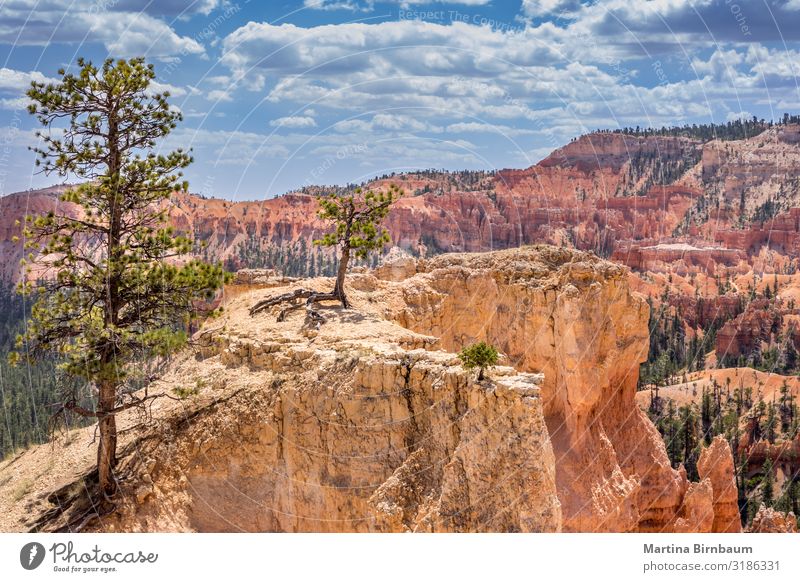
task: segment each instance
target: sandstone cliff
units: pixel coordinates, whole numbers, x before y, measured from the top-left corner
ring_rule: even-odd
[[[476,255],[445,255],[417,263],[416,272],[399,286],[403,301],[386,314],[410,329],[438,337],[440,346],[451,352],[475,340],[487,340],[498,346],[516,369],[543,373],[542,394],[545,416],[556,457],[556,478],[565,531],[667,531],[674,530],[683,504],[689,485],[684,474],[671,469],[660,434],[634,402],[639,363],[646,357],[648,338],[648,310],[644,298],[631,294],[625,269],[590,255],[545,246]],[[710,488],[693,496],[704,496],[714,512],[719,509]],[[697,531],[697,522],[688,524],[688,531]],[[724,512],[717,525],[727,520]],[[714,520],[714,514],[702,518]]]
[[[418,262],[402,256],[373,273],[353,274],[347,281],[355,309],[324,308],[329,321],[317,329],[298,311],[279,324],[269,312],[250,319],[246,309],[259,299],[300,283],[242,276],[246,287],[227,298],[225,314],[198,332],[196,352],[183,354],[168,374],[150,388],[183,398],[159,401],[151,418],[126,415],[121,466],[124,496],[117,510],[93,527],[107,531],[725,531],[731,528],[725,442],[716,443],[703,482],[690,485],[684,472],[671,469],[659,433],[633,401],[639,365],[647,351],[647,306],[642,298],[630,292],[625,269],[587,254],[547,246],[483,254],[446,255]],[[59,526],[41,515],[77,495],[72,470],[88,470],[87,430],[70,434],[67,444],[37,447],[0,466],[0,489],[50,463],[49,477],[37,476],[17,504],[3,508],[1,529]],[[504,353],[504,366],[491,372],[491,381],[478,384],[459,367],[453,352],[476,339],[489,339]],[[302,282],[322,290],[332,284],[326,279]]]

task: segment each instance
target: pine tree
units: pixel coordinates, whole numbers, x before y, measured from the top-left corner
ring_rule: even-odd
[[[697,433],[697,428],[696,417],[690,404],[681,407],[679,416],[680,430],[681,451],[688,478],[693,481],[698,480],[697,464],[699,440]]]
[[[791,373],[797,368],[798,355],[792,339],[793,334],[791,329],[784,350],[784,373]]]
[[[321,239],[315,240],[314,244],[323,247],[333,247],[339,250],[336,280],[332,292],[325,293],[304,289],[298,289],[290,293],[260,301],[250,308],[250,316],[282,302],[292,302],[305,297],[307,316],[321,324],[326,319],[312,307],[316,302],[328,300],[338,300],[346,310],[350,307],[345,291],[345,278],[351,258],[366,259],[371,252],[383,248],[390,239],[387,231],[381,226],[389,211],[392,204],[402,195],[402,191],[392,183],[385,192],[363,191],[360,187],[349,193],[342,194],[335,192],[317,197],[320,208],[318,212],[319,218],[330,222],[334,230],[324,235]],[[282,321],[288,311],[300,305],[295,304],[281,311],[278,319]]]
[[[340,196],[335,194],[317,197],[321,208],[318,214],[321,219],[331,221],[335,229],[313,243],[323,247],[339,247],[339,264],[333,294],[345,308],[349,307],[344,288],[344,280],[352,253],[357,258],[366,259],[370,252],[383,248],[390,239],[387,231],[381,227],[382,220],[388,215],[390,207],[402,194],[399,188],[391,184],[386,192],[363,191],[358,187],[353,194]]]
[[[777,425],[778,424],[775,412],[775,408],[774,404],[769,404],[767,415],[764,425],[763,432],[764,436],[770,443],[774,443],[776,439]]]
[[[743,454],[741,454],[739,460],[737,478],[738,476],[738,504],[742,523],[747,523],[749,517],[751,504],[748,497],[747,478],[747,472],[748,466],[747,457]]]
[[[701,403],[701,418],[703,435],[706,445],[710,445],[712,438],[712,399],[710,394],[705,387],[703,389]]]
[[[768,458],[763,466],[764,476],[762,482],[762,486],[761,497],[762,503],[768,507],[772,506],[774,499],[774,485],[773,464],[772,460]]]
[[[93,384],[97,393],[96,408],[81,407],[74,394],[66,394],[62,409],[97,419],[99,430],[97,462],[100,490],[108,497],[117,491],[113,471],[116,460],[116,414],[155,398],[137,390],[153,372],[151,364],[184,344],[188,319],[196,309],[196,299],[210,299],[223,282],[223,268],[193,260],[177,265],[167,259],[188,254],[192,247],[191,239],[176,235],[166,223],[165,203],[175,189],[188,189],[179,172],[193,160],[181,149],[167,154],[151,153],[159,140],[167,136],[182,117],[167,104],[168,93],[152,93],[151,86],[155,70],[140,57],[129,60],[106,60],[100,68],[79,58],[77,75],[60,71],[61,81],[50,84],[34,82],[27,94],[33,102],[28,109],[46,129],[40,133],[44,146],[36,150],[38,163],[46,174],[74,175],[86,182],[66,191],[60,199],[80,209],[75,217],[59,210],[26,219],[24,234],[34,262],[55,274],[40,284],[29,324],[17,343],[17,359],[32,361],[56,354],[62,359],[64,372]],[[32,294],[34,287],[26,282],[19,291]]]

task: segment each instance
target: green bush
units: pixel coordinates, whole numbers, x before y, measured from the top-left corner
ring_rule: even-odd
[[[468,370],[476,368],[479,370],[477,380],[481,382],[484,378],[484,373],[486,369],[494,367],[498,361],[498,350],[493,346],[482,341],[466,347],[462,349],[458,356],[461,361],[464,368]]]

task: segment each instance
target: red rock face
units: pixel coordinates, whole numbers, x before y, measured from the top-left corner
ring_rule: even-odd
[[[375,180],[368,186],[379,190],[394,182],[407,193],[393,208],[386,222],[394,244],[417,253],[428,254],[457,251],[489,251],[540,242],[591,250],[640,271],[685,273],[704,272],[712,276],[731,270],[747,270],[752,257],[766,248],[787,255],[800,254],[800,126],[780,126],[748,140],[701,143],[685,137],[640,137],[609,133],[595,133],[578,138],[530,168],[494,172],[418,172]],[[278,245],[317,238],[327,226],[316,218],[316,201],[308,194],[291,194],[263,201],[231,202],[177,193],[172,200],[171,217],[176,227],[207,243],[211,256],[235,259],[243,242]],[[53,207],[59,187],[11,195],[2,199],[0,222],[0,251],[4,260],[0,278],[15,279],[23,245],[12,240],[19,228],[13,222],[28,213],[38,213]],[[768,200],[778,201],[781,212],[765,221],[755,220],[758,209]],[[747,193],[741,208],[741,192]]]
[[[780,126],[748,140],[705,143],[682,137],[639,137],[607,133],[589,134],[573,141],[531,168],[483,172],[418,172],[374,180],[369,186],[380,190],[395,182],[407,194],[394,206],[386,221],[393,243],[416,254],[431,255],[443,252],[496,250],[541,242],[593,251],[642,273],[658,273],[722,278],[755,270],[794,268],[792,257],[800,254],[800,126]],[[176,193],[170,212],[175,226],[207,244],[209,256],[231,261],[232,268],[247,267],[239,258],[240,245],[285,245],[304,240],[308,246],[328,228],[316,218],[316,202],[312,195],[295,193],[263,201],[232,202]],[[58,188],[10,195],[0,201],[0,280],[16,280],[23,243],[12,240],[21,228],[14,223],[28,213],[38,213],[54,207]],[[759,207],[769,198],[780,202],[780,213],[762,222],[752,220]],[[746,192],[742,223],[741,193]],[[715,308],[705,307],[704,322]],[[731,305],[721,305],[727,315]]]
[[[561,149],[540,164],[525,170],[505,170],[492,174],[479,173],[455,174],[408,174],[373,182],[370,186],[379,189],[395,181],[407,194],[396,204],[386,222],[395,245],[421,252],[484,251],[546,241],[609,254],[618,240],[668,237],[700,192],[685,185],[648,186],[648,169],[635,179],[628,174],[625,160],[634,154],[663,155],[672,160],[693,143],[677,138],[644,139],[617,135],[588,135]],[[177,193],[172,199],[171,219],[177,228],[207,243],[212,254],[223,259],[235,254],[237,246],[252,237],[264,244],[281,244],[318,237],[326,226],[315,217],[316,204],[312,195],[292,194],[257,202],[231,202]],[[21,249],[13,246],[13,219],[53,207],[56,189],[6,196],[4,219],[0,227],[0,249],[8,255],[21,256]],[[13,278],[13,268],[2,275]]]
[[[63,186],[54,186],[45,189],[13,194],[0,198],[0,281],[15,282],[21,270],[19,264],[25,253],[24,242],[22,235],[24,216],[29,215],[36,215],[45,214],[50,211],[60,210],[69,215],[76,211],[72,206],[58,203],[58,195],[67,188]]]
[[[735,470],[732,452],[724,436],[720,435],[713,440],[710,446],[704,449],[698,461],[698,470],[701,481],[708,481],[712,488],[712,510],[713,519],[710,531],[717,533],[741,533],[741,524],[737,500],[738,494],[735,478]]]
[[[772,508],[768,508],[762,505],[759,509],[748,531],[752,533],[793,533],[797,532],[797,524],[795,515],[791,512],[787,513],[783,513]]]
[[[800,434],[791,440],[777,440],[773,444],[766,440],[761,440],[751,443],[751,434],[747,433],[740,446],[748,463],[748,474],[752,475],[760,471],[767,459],[771,460],[776,471],[782,474],[783,478],[790,477],[800,471]]]
[[[640,271],[665,272],[691,272],[700,270],[712,275],[717,272],[717,267],[736,267],[739,263],[747,260],[747,254],[740,250],[710,245],[701,242],[699,247],[694,245],[695,241],[682,241],[678,239],[670,239],[660,241],[652,240],[640,243],[626,242],[618,244],[611,256],[612,260],[625,264],[633,269]]]
[[[716,320],[723,321],[735,317],[742,309],[742,299],[734,294],[710,297],[701,297],[683,294],[670,296],[669,304],[677,308],[686,324],[692,329],[701,328],[706,329]]]
[[[715,240],[730,249],[738,249],[747,253],[754,253],[761,247],[767,247],[788,254],[797,254],[800,249],[800,208],[791,208],[787,212],[780,214],[768,221],[756,224],[745,230],[720,229],[714,235]]]
[[[688,151],[699,148],[701,142],[689,138],[679,137],[664,137],[658,136],[644,137],[612,133],[597,133],[584,136],[557,150],[539,164],[544,167],[558,166],[563,167],[573,167],[586,172],[601,168],[608,168],[618,172],[633,158],[644,156],[658,157],[665,160],[678,160],[684,157]]]
[[[750,353],[759,346],[761,342],[769,340],[770,335],[780,330],[783,322],[781,310],[773,303],[764,299],[758,299],[749,303],[745,311],[732,320],[727,322],[717,333],[716,342],[716,349],[717,357],[737,358]]]

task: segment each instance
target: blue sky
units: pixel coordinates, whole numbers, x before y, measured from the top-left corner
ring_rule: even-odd
[[[72,65],[79,55],[99,62],[106,57],[146,56],[157,68],[159,87],[169,89],[186,119],[163,147],[193,147],[195,162],[186,172],[193,192],[233,199],[261,199],[305,185],[358,182],[378,174],[422,168],[489,169],[530,166],[556,147],[591,129],[724,121],[743,115],[776,118],[784,112],[800,113],[800,0],[464,0],[460,2],[351,0],[246,1],[242,0],[0,0],[0,195],[61,181],[35,173],[29,146],[35,144],[35,120],[26,113],[24,92],[31,80],[53,79],[59,67]]]

